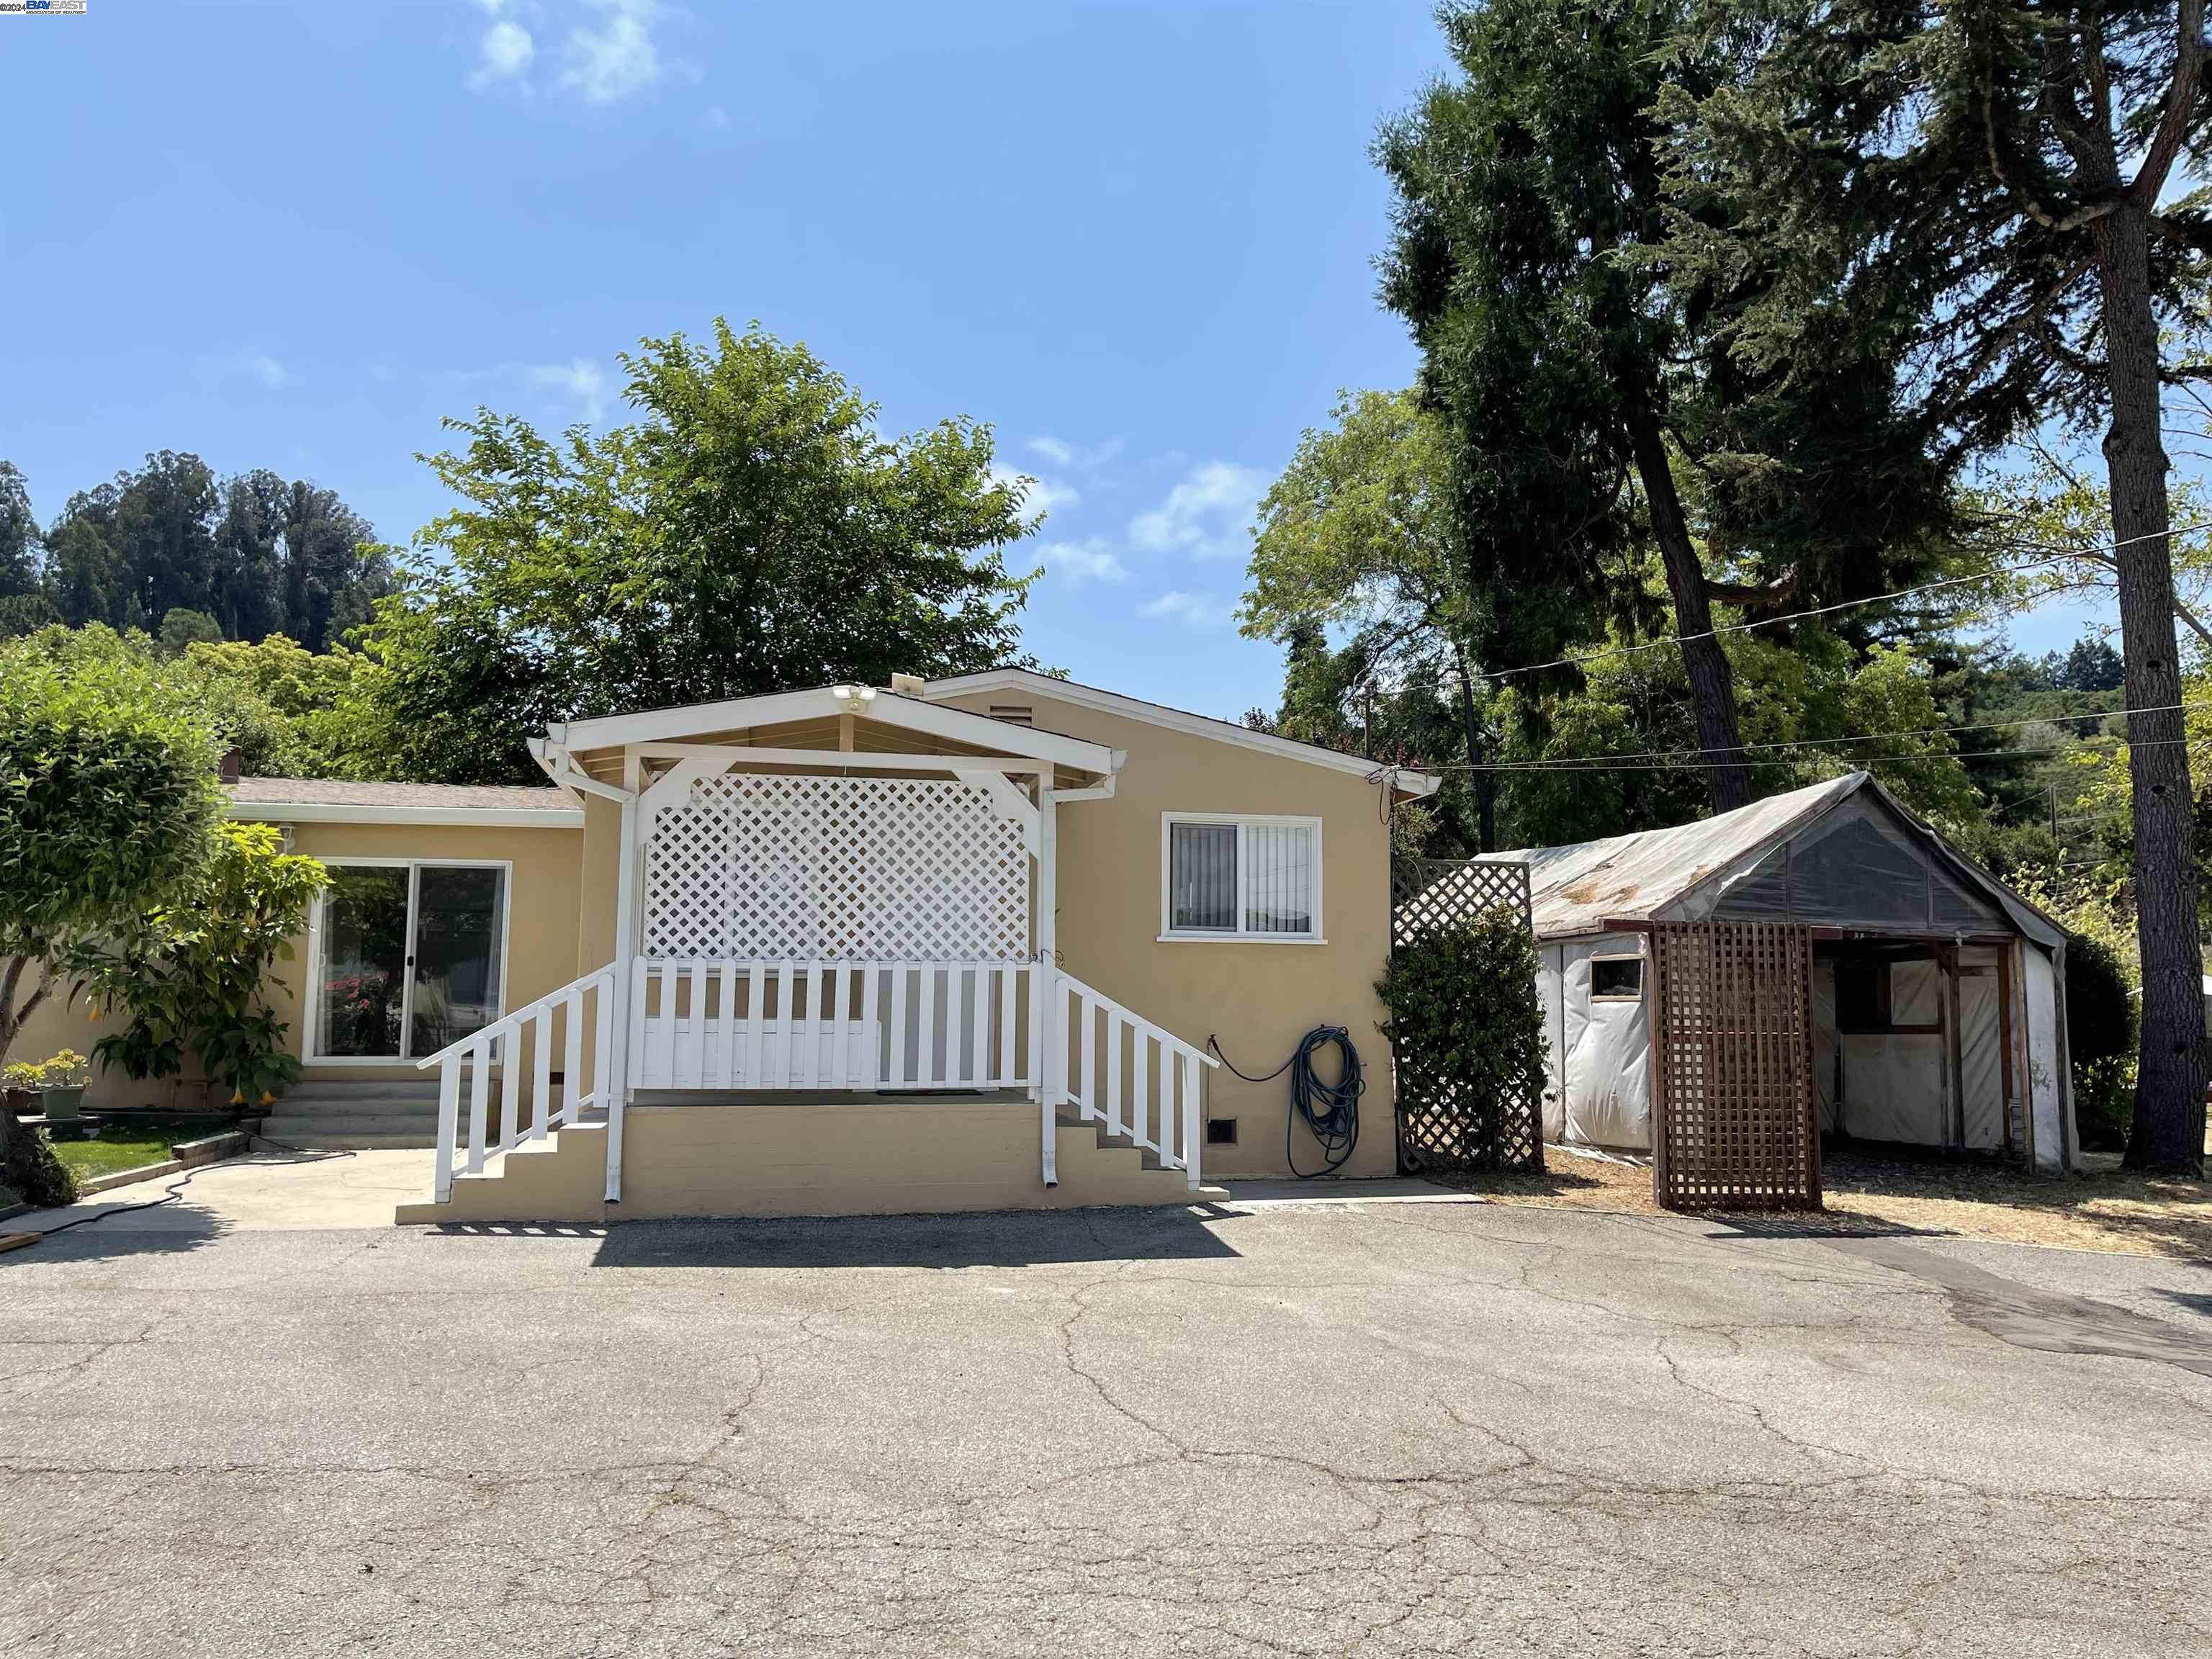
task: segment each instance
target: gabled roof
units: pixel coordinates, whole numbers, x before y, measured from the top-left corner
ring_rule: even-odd
[[[1441,786],[1441,776],[1416,769],[1388,768],[1376,761],[1251,729],[1237,723],[1169,707],[1026,669],[1003,668],[927,681],[922,696],[931,700],[1008,690],[1048,698],[1279,757],[1368,777],[1389,770],[1400,793],[1416,798],[1427,796]]]
[[[1723,903],[1729,890],[1794,838],[1854,799],[1882,816],[1959,885],[1977,895],[2023,933],[2049,945],[2064,938],[2057,924],[1954,848],[1863,770],[1761,800],[1742,808],[1682,825],[1579,843],[1498,854],[1496,858],[1529,865],[1534,931],[1540,939],[1602,933],[1611,922],[1699,919]]]
[[[585,815],[566,792],[548,787],[480,787],[385,781],[245,777],[228,786],[228,816],[244,820],[289,823],[317,822],[501,825],[514,827],[562,828],[581,826]]]
[[[1048,731],[1023,727],[876,688],[839,685],[573,720],[548,729],[548,745],[575,751],[639,743],[678,742],[737,730],[835,718],[849,712],[864,720],[939,738],[975,745],[988,752],[1049,762],[1054,765],[1105,776],[1117,770],[1121,759],[1112,749]]]

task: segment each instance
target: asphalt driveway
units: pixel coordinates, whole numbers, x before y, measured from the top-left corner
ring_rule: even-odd
[[[318,1227],[308,1215],[223,1206],[219,1170],[195,1183],[203,1202],[76,1230],[0,1259],[0,1654],[466,1655],[1355,1653],[2201,1655],[2211,1648],[2212,1274],[2182,1263],[1912,1238],[1844,1241],[1699,1223],[1418,1200],[828,1223],[637,1224],[602,1233]]]

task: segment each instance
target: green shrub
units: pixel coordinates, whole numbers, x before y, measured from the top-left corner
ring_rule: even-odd
[[[2075,933],[2068,942],[2065,978],[2068,1050],[2071,1060],[2078,1135],[2084,1150],[2124,1151],[2133,1111],[2138,1009],[2130,990],[2124,965],[2113,948],[2097,937]]]
[[[1394,952],[1387,975],[1376,987],[1390,1015],[1379,1027],[1400,1056],[1400,1086],[1444,1091],[1474,1127],[1468,1152],[1476,1168],[1498,1168],[1519,1145],[1531,1146],[1540,1160],[1540,1101],[1547,1073],[1543,1021],[1535,987],[1537,951],[1526,923],[1510,908],[1492,908],[1417,939]]]
[[[0,1060],[52,987],[57,971],[73,952],[130,927],[149,908],[171,902],[189,887],[201,864],[221,803],[214,736],[196,709],[183,706],[141,665],[117,654],[58,663],[33,639],[0,645]]]
[[[229,1087],[234,1104],[266,1101],[276,1088],[296,1079],[301,1067],[284,1043],[287,1026],[267,1004],[267,975],[277,960],[292,957],[291,939],[303,931],[310,903],[328,884],[327,872],[315,859],[283,854],[281,836],[271,825],[227,823],[197,887],[183,902],[149,912],[141,930],[124,948],[84,953],[76,962],[78,971],[105,1009],[127,1011],[130,1022],[95,1045],[100,1058],[136,1079],[178,1076],[187,1048],[198,1057],[209,1079]]]
[[[43,1133],[15,1122],[12,1112],[0,1127],[0,1185],[12,1189],[35,1207],[52,1207],[72,1204],[79,1194],[75,1176],[57,1155]]]

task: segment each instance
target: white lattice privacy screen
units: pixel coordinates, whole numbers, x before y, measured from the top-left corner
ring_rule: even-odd
[[[1020,824],[1000,815],[988,793],[958,780],[732,774],[695,781],[686,802],[660,813],[647,850],[645,952],[653,957],[896,961],[1017,960],[1030,955],[1028,858]]]

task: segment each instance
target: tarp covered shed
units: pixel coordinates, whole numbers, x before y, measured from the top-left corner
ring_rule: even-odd
[[[1870,1140],[2014,1152],[2047,1169],[2071,1167],[2075,1144],[2065,1038],[2063,929],[1959,852],[1866,773],[1856,773],[1677,828],[1497,855],[1528,864],[1550,1066],[1546,1139],[1637,1151],[1652,1146],[1652,975],[1648,937],[1655,923],[1772,921],[1804,928],[1811,941],[1810,1054],[1821,1131]]]

